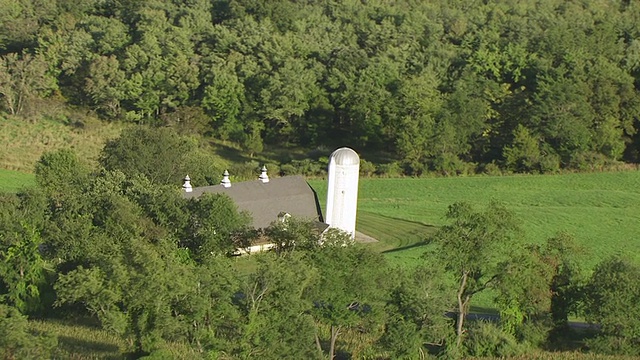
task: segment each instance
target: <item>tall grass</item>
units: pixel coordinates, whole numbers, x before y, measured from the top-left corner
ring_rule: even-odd
[[[44,152],[56,150],[62,148],[71,148],[77,153],[78,157],[90,165],[94,165],[100,152],[107,140],[118,137],[124,126],[116,123],[103,123],[91,118],[84,118],[82,123],[77,121],[70,125],[57,120],[43,118],[30,122],[17,117],[4,117],[0,116],[0,159],[0,168],[25,172],[32,172],[36,162]]]

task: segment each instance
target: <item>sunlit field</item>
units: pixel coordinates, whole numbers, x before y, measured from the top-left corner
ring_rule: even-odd
[[[26,173],[15,171],[10,170],[0,169],[0,192],[15,192],[21,189],[26,187],[30,187],[35,185],[35,178],[33,174]]]
[[[423,250],[418,245],[436,228],[446,223],[444,215],[448,206],[454,202],[465,201],[482,207],[492,200],[502,202],[520,219],[524,233],[523,238],[514,240],[523,243],[539,243],[561,231],[572,234],[585,250],[585,254],[577,254],[587,269],[593,268],[601,259],[619,253],[640,264],[640,171],[595,173],[552,175],[528,175],[493,177],[360,179],[357,229],[380,240],[383,244],[377,244],[394,263],[413,263]],[[314,180],[309,182],[316,190],[321,203],[326,201],[326,183],[322,180]]]

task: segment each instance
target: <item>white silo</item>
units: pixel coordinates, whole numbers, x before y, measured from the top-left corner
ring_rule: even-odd
[[[358,190],[359,168],[360,158],[354,150],[344,147],[336,150],[332,153],[329,160],[328,175],[328,185],[326,211],[326,223],[332,227],[338,228],[351,234],[353,239],[355,236],[355,232],[357,205]]]

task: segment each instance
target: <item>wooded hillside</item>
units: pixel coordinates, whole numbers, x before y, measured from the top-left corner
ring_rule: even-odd
[[[30,0],[0,0],[0,102],[2,111],[27,120],[50,116],[61,105],[91,109],[105,120],[171,126],[184,133],[198,133],[239,144],[249,154],[260,152],[265,144],[291,144],[310,148],[339,142],[370,151],[384,151],[409,174],[435,171],[447,173],[476,171],[491,166],[519,172],[551,172],[563,167],[581,169],[605,166],[615,161],[640,162],[640,91],[640,3],[622,0],[567,1],[563,0],[519,1],[390,1],[194,0],[186,1],[136,0],[52,1]],[[73,123],[82,120],[62,119]]]

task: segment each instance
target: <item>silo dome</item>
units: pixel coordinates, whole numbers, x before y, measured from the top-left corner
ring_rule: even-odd
[[[348,166],[349,165],[359,165],[360,159],[358,155],[355,151],[347,147],[343,147],[336,150],[332,153],[330,158],[338,165]]]

